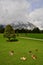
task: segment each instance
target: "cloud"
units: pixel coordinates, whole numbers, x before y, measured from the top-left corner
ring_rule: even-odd
[[[29,12],[28,11],[30,4],[26,1],[28,0],[0,0],[0,23],[7,24],[17,20],[20,21],[26,21],[27,20],[26,16]]]
[[[43,29],[43,8],[38,8],[40,9],[37,9],[30,13],[29,17],[29,21],[41,29]]]
[[[0,0],[0,24],[5,24],[14,23],[12,22],[17,23],[14,21],[20,21],[27,22],[28,21],[39,27],[41,29],[43,29],[43,1],[41,0]],[[42,8],[41,9],[41,7],[42,7]]]

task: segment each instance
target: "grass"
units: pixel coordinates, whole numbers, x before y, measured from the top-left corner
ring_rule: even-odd
[[[43,41],[40,41],[36,40],[38,41],[25,39],[18,38],[18,41],[16,42],[7,42],[5,38],[4,39],[2,34],[0,34],[0,65],[43,65]],[[38,57],[36,58],[38,59],[34,60],[31,58],[31,54],[29,54],[29,51],[32,51],[32,54],[34,54]],[[9,55],[9,51],[10,51],[13,50],[14,51],[14,55],[13,56]],[[22,58],[23,56],[27,58],[28,59],[24,61],[20,60],[21,56]],[[35,49],[38,49],[38,52],[35,51]]]
[[[28,37],[32,38],[43,39],[43,34],[37,33],[26,33],[28,34],[24,33],[20,33],[19,36]]]

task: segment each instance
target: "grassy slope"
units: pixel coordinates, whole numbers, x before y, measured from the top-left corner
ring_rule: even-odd
[[[36,41],[24,39],[17,38],[20,40],[17,42],[8,42],[4,39],[2,35],[0,35],[0,65],[43,65],[43,42],[39,41]],[[29,51],[31,50],[33,54],[36,54],[38,58],[36,59],[38,60],[34,60],[30,57],[32,56],[27,52]],[[25,61],[21,61],[20,58],[21,57],[23,56],[26,56],[27,58],[27,60]],[[15,50],[14,51],[15,54],[12,56],[9,55],[9,51],[11,50]],[[36,47],[38,50],[38,52],[35,51]]]

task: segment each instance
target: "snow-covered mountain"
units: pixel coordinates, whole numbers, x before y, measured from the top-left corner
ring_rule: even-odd
[[[36,26],[29,22],[23,23],[25,22],[14,22],[10,24],[14,29],[22,29],[25,28],[23,29],[33,30]],[[5,29],[6,25],[7,25],[9,24],[3,25],[4,24],[0,24],[1,27],[2,25]]]
[[[26,23],[22,22],[19,22],[15,23],[11,23],[11,26],[15,29],[22,29],[22,28],[26,29],[33,30],[33,28],[37,27],[36,26],[29,22]]]

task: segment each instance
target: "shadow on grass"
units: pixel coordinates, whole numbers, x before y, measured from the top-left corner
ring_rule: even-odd
[[[12,40],[7,40],[7,42],[17,42],[19,40],[17,39],[10,39]]]

